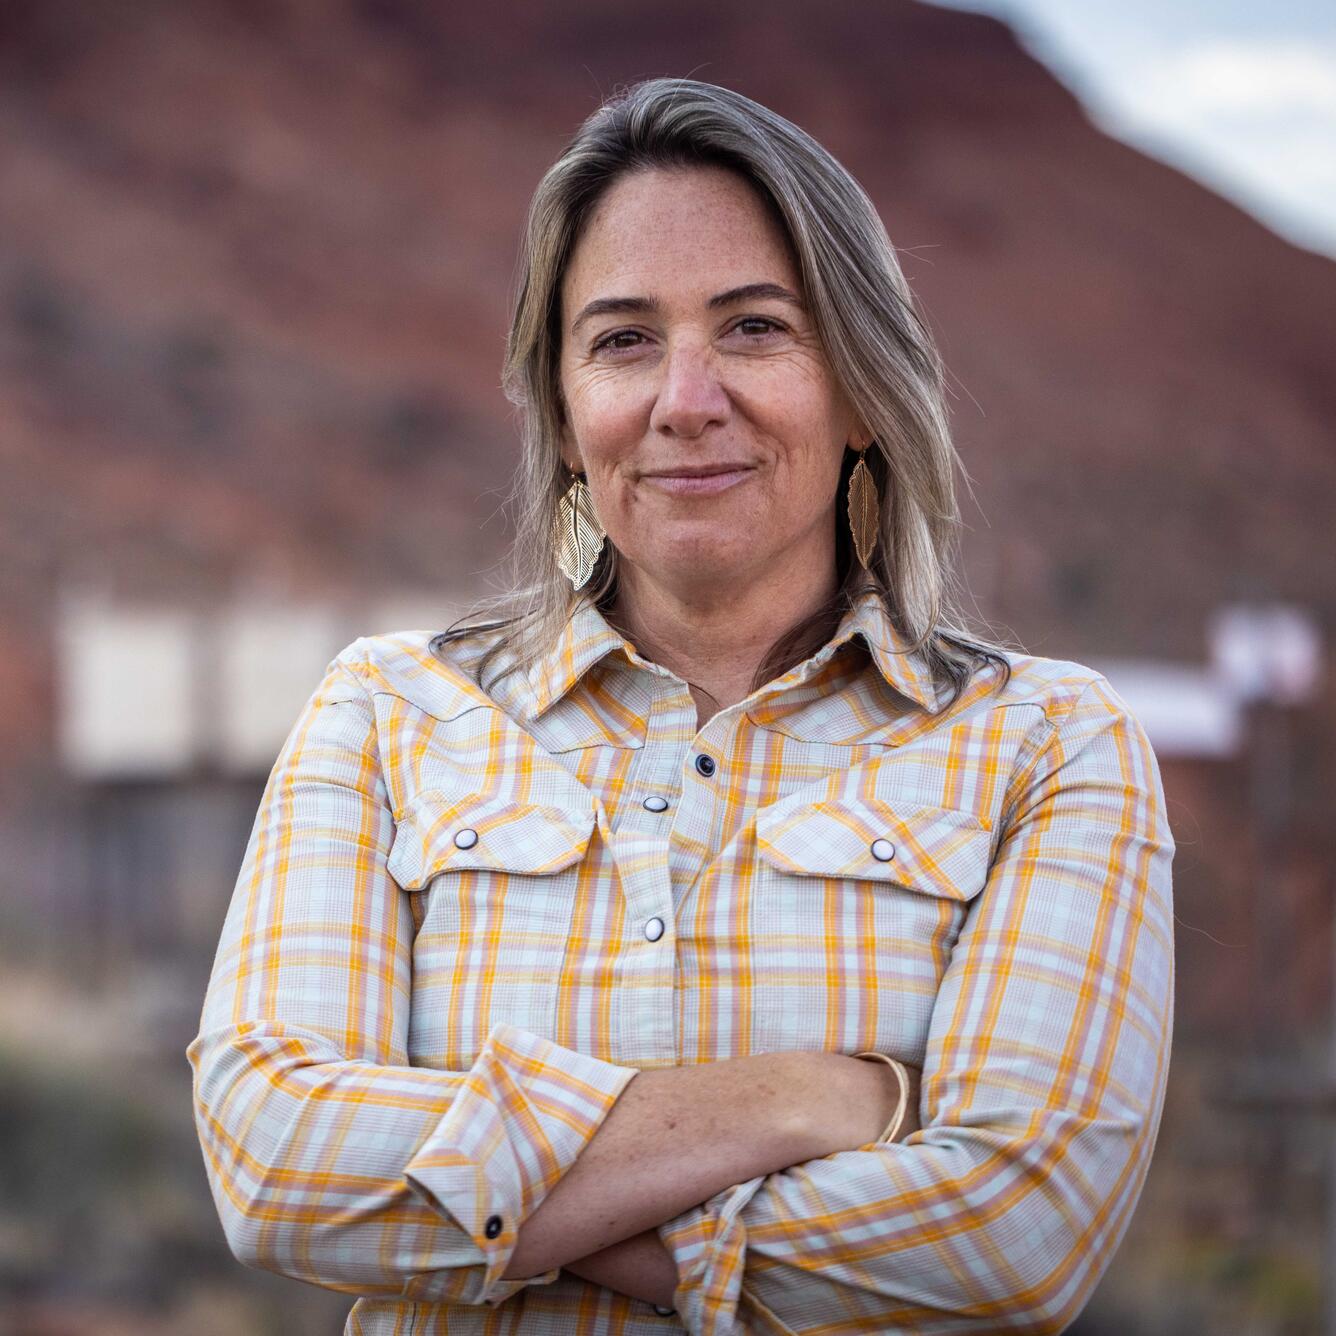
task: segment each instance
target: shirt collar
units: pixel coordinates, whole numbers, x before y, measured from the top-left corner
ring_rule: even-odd
[[[898,630],[875,591],[868,589],[858,595],[852,607],[845,612],[834,635],[811,659],[793,669],[781,679],[803,680],[832,656],[840,646],[857,636],[863,640],[873,661],[886,683],[930,713],[938,712],[938,690],[921,652],[914,651],[909,640]],[[581,599],[552,648],[528,670],[531,712],[536,718],[567,694],[588,670],[612,652],[620,651],[628,662],[663,674],[666,670],[643,659],[590,600]]]
[[[889,685],[932,715],[939,711],[939,691],[925,658],[898,629],[875,589],[865,589],[856,598],[853,606],[844,615],[830,642],[819,653],[827,656],[857,635],[862,638],[878,670]]]
[[[569,692],[588,670],[610,653],[621,650],[631,662],[642,662],[631,644],[611,626],[598,608],[589,599],[581,599],[554,644],[529,670],[530,704],[533,716],[538,717]]]

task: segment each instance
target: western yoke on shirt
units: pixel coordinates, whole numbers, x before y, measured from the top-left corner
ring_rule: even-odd
[[[1061,1331],[1082,1308],[1123,1237],[1149,1165],[1165,1093],[1173,1015],[1172,840],[1157,762],[1142,728],[1103,675],[1077,663],[1006,652],[1013,676],[985,667],[953,705],[871,594],[862,596],[820,651],[701,725],[686,682],[638,653],[587,600],[543,659],[482,689],[469,672],[492,632],[449,643],[436,659],[428,630],[359,637],[335,658],[296,721],[268,778],[228,911],[197,1037],[191,1045],[198,1127],[217,1208],[235,1253],[247,1262],[356,1296],[348,1332],[632,1336],[686,1329],[694,1333]],[[919,1129],[899,1144],[872,1143],[729,1187],[657,1228],[680,1274],[672,1315],[557,1268],[523,1280],[502,1278],[522,1226],[580,1154],[636,1071],[797,1049],[851,1054],[872,1049],[923,1067]]]

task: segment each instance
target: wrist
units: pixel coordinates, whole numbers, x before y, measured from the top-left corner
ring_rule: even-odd
[[[792,1163],[800,1163],[846,1149],[865,1140],[854,1133],[853,1120],[862,1118],[859,1111],[866,1108],[881,1079],[880,1073],[868,1071],[869,1064],[846,1055],[825,1051],[793,1051],[783,1055],[788,1065],[781,1073],[790,1097],[787,1112],[792,1139]]]
[[[897,1087],[896,1106],[886,1125],[876,1139],[879,1142],[893,1142],[905,1124],[910,1112],[910,1102],[912,1091],[910,1074],[905,1065],[888,1055],[872,1051],[864,1051],[852,1055],[855,1059],[878,1063],[890,1067],[895,1077]]]

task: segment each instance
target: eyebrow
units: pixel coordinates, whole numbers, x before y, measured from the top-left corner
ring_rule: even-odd
[[[713,310],[746,300],[771,299],[782,301],[801,309],[804,305],[797,295],[782,285],[770,282],[757,282],[736,287],[714,295],[707,301],[707,308]],[[598,297],[586,305],[572,323],[570,332],[574,332],[588,319],[601,314],[654,313],[660,310],[660,304],[653,298],[643,296]]]

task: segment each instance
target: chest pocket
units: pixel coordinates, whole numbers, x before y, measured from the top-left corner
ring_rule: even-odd
[[[967,901],[981,890],[987,875],[990,840],[988,829],[974,814],[951,808],[913,806],[875,799],[817,801],[792,807],[780,803],[757,814],[757,838],[759,855],[774,868],[803,876],[865,879],[948,900]]]
[[[415,795],[401,814],[386,867],[401,889],[414,897],[414,971],[409,1043],[410,1057],[415,1064],[461,1070],[471,1066],[492,1026],[501,1020],[551,1037],[560,977],[570,936],[573,908],[595,822],[592,794],[580,807],[523,803],[506,796],[428,790]]]
[[[987,826],[969,811],[869,798],[780,803],[758,813],[756,821],[757,870],[751,917],[754,974],[768,995],[760,1000],[767,1014],[777,1016],[789,1046],[849,1053],[871,1048],[921,1064],[933,1002],[971,902],[986,885],[992,837]]]

